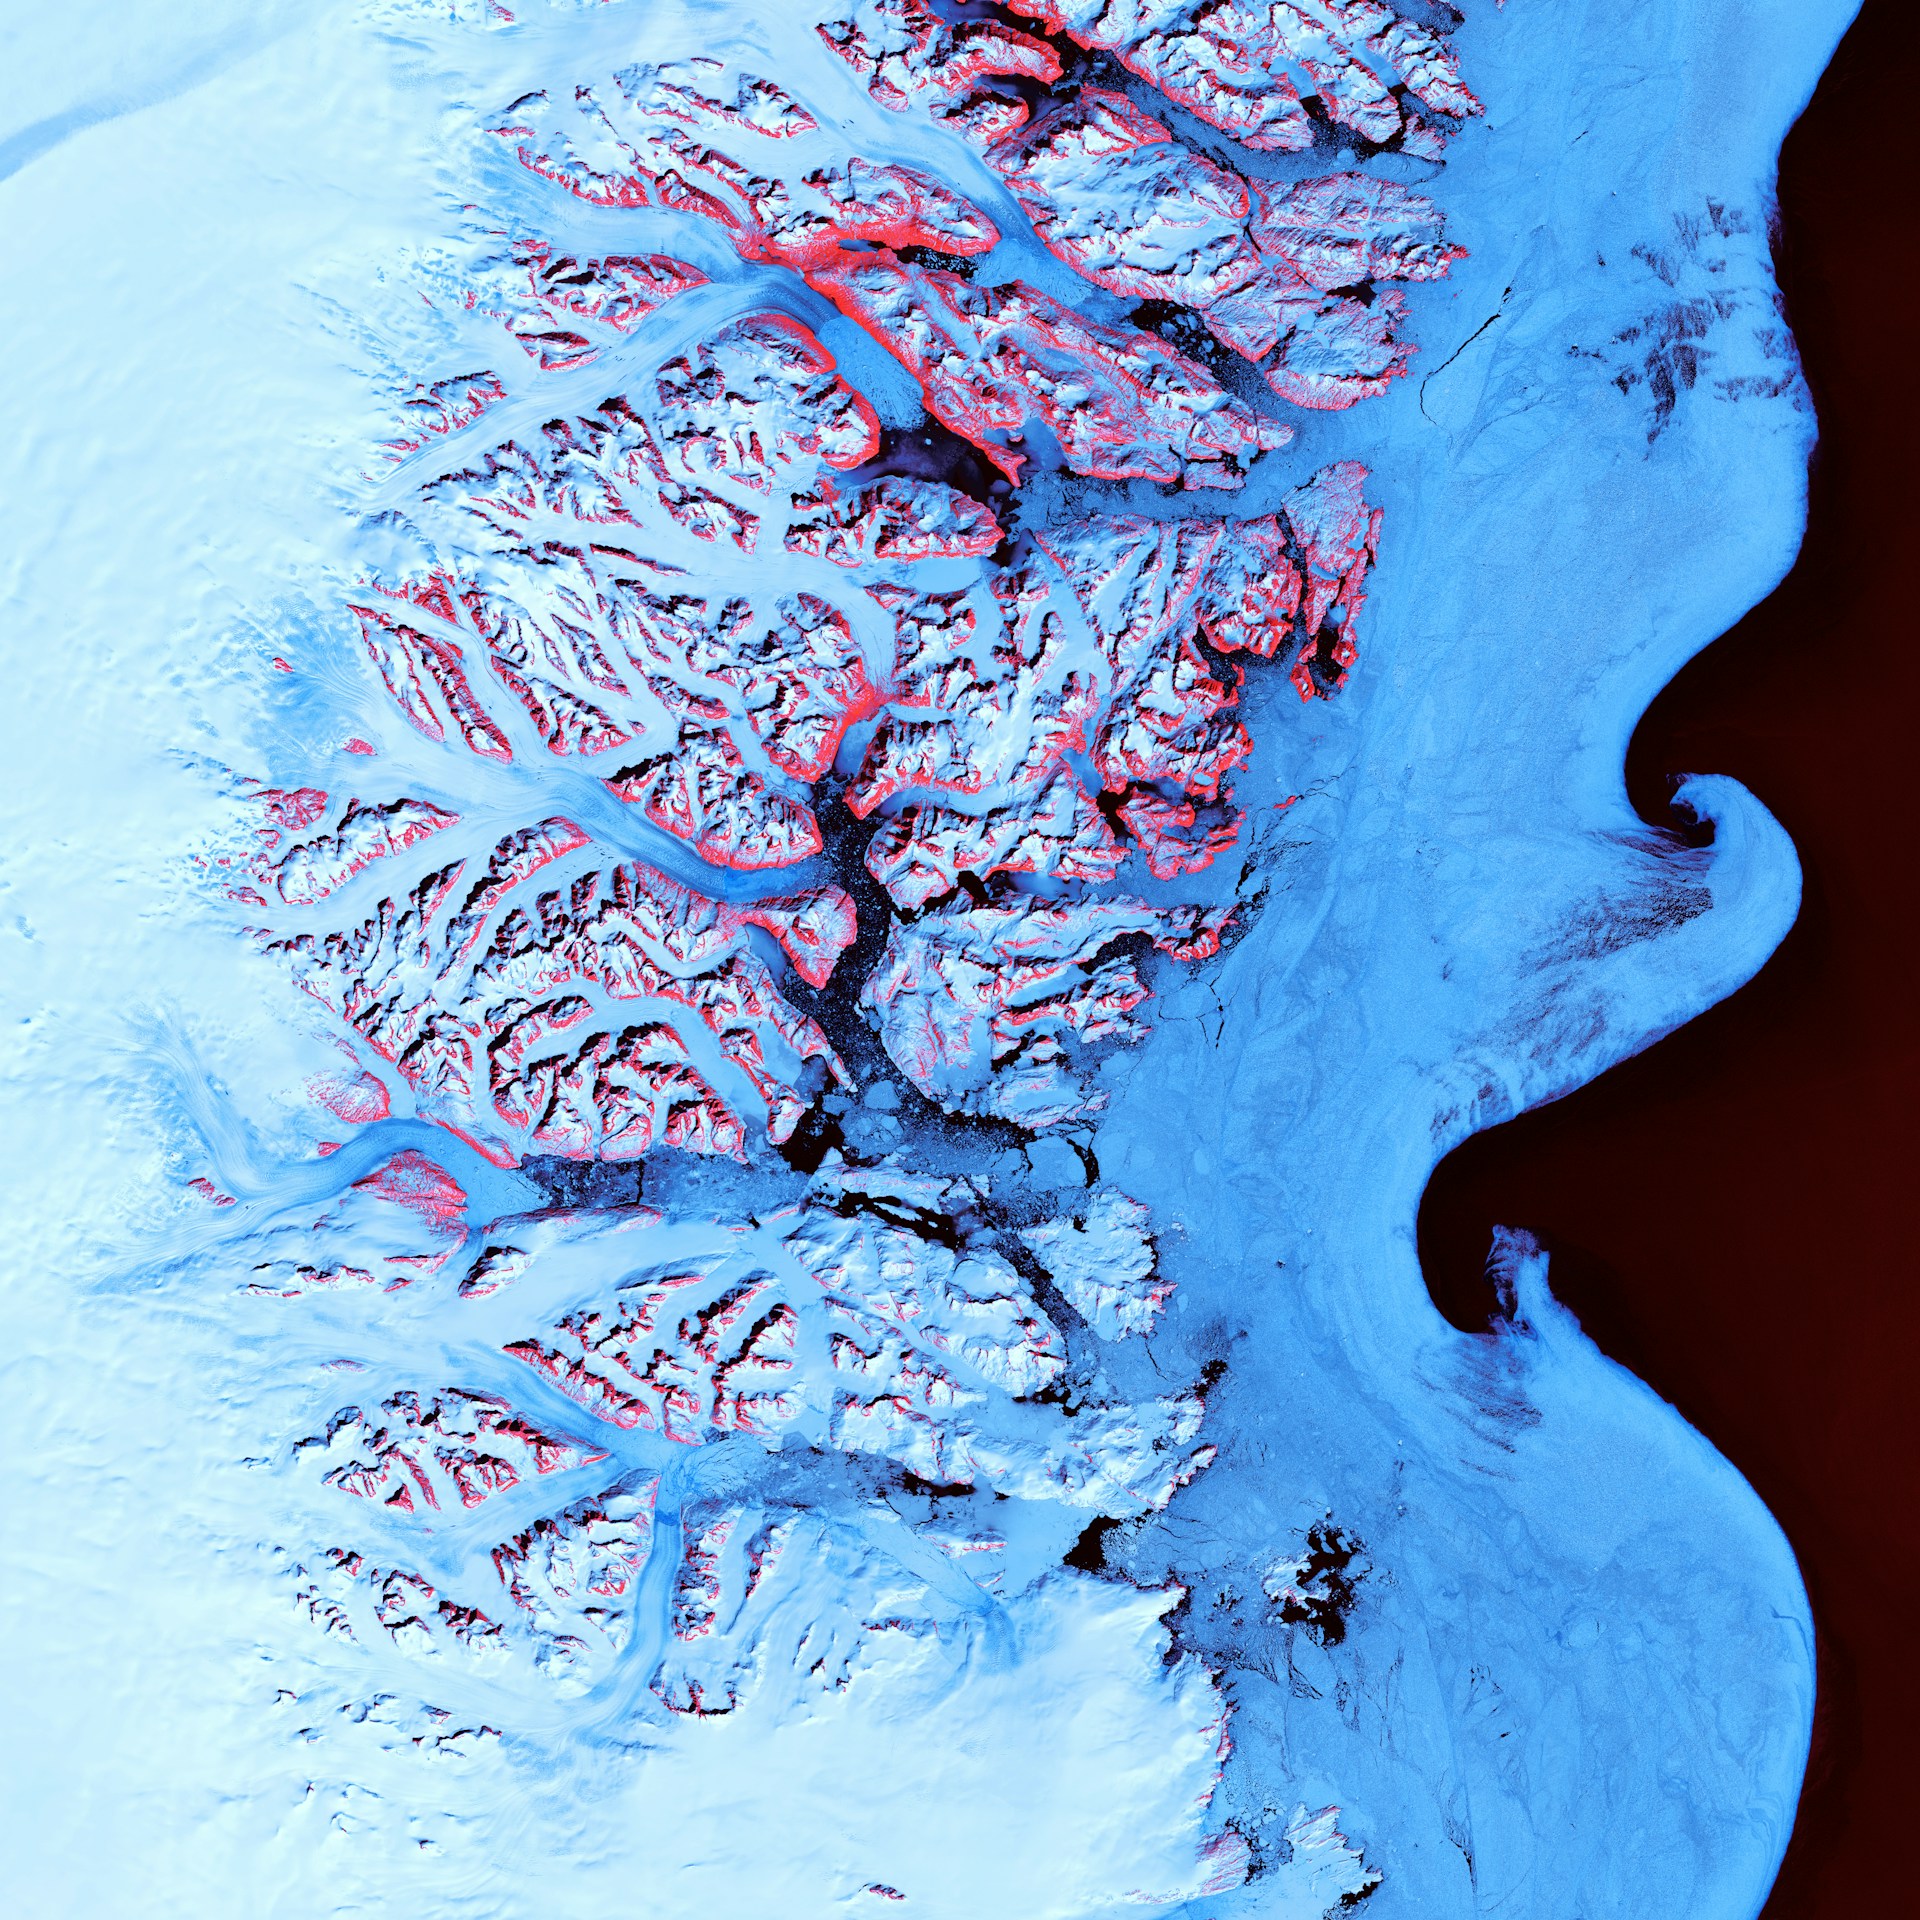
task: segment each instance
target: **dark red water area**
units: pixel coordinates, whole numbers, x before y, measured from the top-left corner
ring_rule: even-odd
[[[1531,1228],[1552,1252],[1552,1283],[1602,1347],[1667,1397],[1741,1468],[1788,1531],[1818,1620],[1819,1700],[1807,1789],[1767,1920],[1914,1911],[1909,1842],[1920,1740],[1919,1390],[1920,1004],[1914,956],[1920,952],[1920,492],[1913,472],[1920,455],[1920,184],[1913,156],[1920,75],[1912,0],[1869,0],[1782,154],[1777,266],[1821,422],[1804,552],[1780,589],[1679,674],[1640,723],[1629,754],[1628,783],[1643,816],[1664,823],[1674,774],[1729,772],[1756,792],[1790,830],[1806,867],[1806,897],[1796,929],[1752,984],[1671,1038],[1574,1095],[1471,1140],[1441,1165],[1422,1204],[1420,1250],[1435,1300],[1459,1326],[1484,1326],[1490,1297],[1482,1266],[1494,1222]]]

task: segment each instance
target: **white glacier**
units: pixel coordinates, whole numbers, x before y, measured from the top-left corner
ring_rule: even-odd
[[[5,913],[9,1135],[5,1768],[14,1910],[26,1915],[655,1913],[1272,1916],[1635,1913],[1741,1920],[1757,1911],[1791,1824],[1813,1701],[1811,1623],[1788,1545],[1729,1463],[1580,1333],[1524,1238],[1499,1248],[1509,1317],[1484,1338],[1446,1328],[1419,1279],[1412,1222],[1429,1169],[1466,1134],[1579,1084],[1730,992],[1765,960],[1798,904],[1794,850],[1751,794],[1707,773],[1682,790],[1714,839],[1689,851],[1634,817],[1621,778],[1627,734],[1657,688],[1779,578],[1799,539],[1812,420],[1776,310],[1765,238],[1774,155],[1849,15],[1847,0],[1475,6],[1450,40],[1483,114],[1467,114],[1416,26],[1388,49],[1459,122],[1446,143],[1408,98],[1401,150],[1292,155],[1286,139],[1232,163],[1282,183],[1352,167],[1433,201],[1464,257],[1405,297],[1411,371],[1349,412],[1255,410],[1269,449],[1195,504],[1148,479],[1087,479],[1030,418],[1021,484],[970,496],[908,466],[819,511],[817,542],[724,532],[687,490],[777,528],[819,447],[693,437],[661,486],[683,567],[732,568],[757,601],[857,605],[847,639],[809,642],[818,712],[736,666],[728,735],[764,790],[801,813],[887,753],[877,698],[898,609],[858,583],[891,567],[1005,613],[1009,667],[961,691],[1051,741],[1039,776],[1109,786],[1111,813],[1060,806],[1084,869],[1055,871],[1019,795],[1025,736],[987,730],[981,782],[874,803],[914,866],[901,949],[998,912],[963,891],[967,847],[1012,847],[1009,884],[1148,892],[1121,958],[1080,951],[1075,1041],[969,1012],[965,1048],[926,1073],[816,988],[847,940],[750,909],[771,895],[887,903],[798,832],[764,874],[537,739],[535,710],[459,757],[384,702],[344,605],[369,568],[411,565],[413,496],[458,462],[685,366],[746,311],[810,332],[869,406],[844,462],[922,418],[904,369],[765,241],[662,206],[592,207],[524,174],[486,124],[533,91],[591,82],[619,112],[684,96],[615,72],[727,56],[825,117],[702,79],[804,178],[854,152],[977,208],[1001,237],[972,259],[1118,329],[1129,309],[1048,252],[982,148],[913,103],[896,111],[787,4],[248,6],[17,27],[0,180],[20,271],[0,291],[10,405]],[[370,915],[383,889],[557,819],[598,851],[696,890],[752,997],[684,1030],[724,1150],[536,1165],[333,1026],[239,930],[274,913]],[[1383,516],[1363,615],[1322,627],[1350,656],[1244,660],[1234,842],[1207,786],[1105,774],[1072,704],[1093,626],[1023,657],[1041,563],[988,542],[1101,514],[1255,521],[1346,460]],[[711,1293],[659,1308],[651,1423],[620,1424],[511,1349],[530,1339],[645,1398],[560,1322],[619,1310],[711,1259]],[[500,210],[539,207],[553,262],[649,261],[640,318],[502,269]],[[1644,344],[1676,297],[1708,302],[1717,356],[1691,385],[1649,378]],[[1132,808],[1220,846],[1117,874],[1096,824]],[[260,863],[254,776],[332,795]],[[1230,937],[1178,964],[1134,949],[1233,901]],[[766,1143],[810,1138],[817,1109],[850,1156],[803,1175]],[[1329,69],[1351,123],[1389,111],[1346,51]],[[558,564],[524,632],[583,632]],[[1395,11],[1314,3],[1343,49]],[[1053,1131],[1034,1141],[941,1113],[942,1096]],[[702,720],[640,705],[648,752]],[[1183,111],[1179,139],[1225,156],[1232,143]],[[770,205],[850,204],[832,179]],[[1002,427],[961,434],[1001,474]],[[883,966],[877,917],[844,965]]]

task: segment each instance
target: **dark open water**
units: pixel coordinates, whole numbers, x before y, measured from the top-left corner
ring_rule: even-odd
[[[1628,759],[1629,786],[1644,817],[1667,824],[1671,775],[1693,770],[1731,773],[1753,789],[1792,833],[1807,871],[1800,923],[1755,982],[1703,1018],[1579,1093],[1466,1143],[1436,1173],[1420,1213],[1421,1254],[1436,1301],[1458,1325],[1484,1326],[1489,1296],[1481,1271],[1493,1222],[1532,1228],[1553,1252],[1552,1282],[1602,1347],[1667,1397],[1738,1465],[1780,1519],[1798,1552],[1819,1627],[1819,1702],[1807,1791],[1767,1920],[1911,1912],[1920,1692],[1914,1648],[1920,1636],[1920,1256],[1920,910],[1920,495],[1913,473],[1920,456],[1920,168],[1920,8],[1911,0],[1869,0],[1782,155],[1778,268],[1821,422],[1806,547],[1782,587],[1678,676],[1641,721]]]

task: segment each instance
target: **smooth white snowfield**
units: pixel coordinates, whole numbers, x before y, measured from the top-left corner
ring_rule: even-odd
[[[1850,12],[1826,1],[1476,7],[1456,43],[1486,111],[1439,168],[1399,161],[1470,254],[1414,304],[1412,376],[1353,414],[1305,417],[1269,492],[1336,458],[1365,460],[1386,521],[1352,685],[1303,725],[1284,679],[1247,694],[1261,748],[1237,795],[1284,847],[1252,932],[1214,967],[1161,974],[1152,1037],[1105,1068],[1100,1177],[1147,1205],[1171,1298],[1153,1332],[1119,1344],[1165,1356],[1168,1393],[1222,1358],[1201,1436],[1219,1455],[1132,1537],[1126,1565],[1189,1589],[1171,1668],[1161,1594],[1058,1567],[1078,1520],[1008,1530],[1006,1582],[945,1637],[899,1638],[824,1698],[766,1686],[733,1717],[580,1728],[561,1706],[507,1740],[435,1749],[396,1661],[352,1704],[316,1662],[272,1557],[299,1525],[275,1448],[360,1397],[336,1328],[236,1307],[235,1236],[279,1219],[306,1227],[382,1157],[368,1140],[318,1162],[302,1078],[336,1061],[281,980],[206,910],[184,852],[222,832],[228,804],[194,757],[255,771],[359,696],[305,592],[342,542],[341,477],[382,428],[365,374],[379,349],[333,301],[444,229],[442,141],[511,97],[514,62],[745,34],[773,74],[833,71],[777,6],[652,11],[629,0],[496,35],[469,93],[448,84],[463,43],[419,13],[398,45],[351,7],[123,9],[90,30],[52,16],[6,33],[15,102],[0,132],[0,213],[27,268],[3,285],[0,616],[10,643],[0,884],[9,1128],[3,1408],[10,1534],[0,1579],[10,1726],[1,1781],[13,1911],[26,1915],[519,1915],[874,1912],[1041,1917],[1155,1911],[1313,1919],[1377,1872],[1377,1914],[1752,1915],[1787,1837],[1811,1717],[1812,1627],[1788,1547],[1737,1473],[1553,1307],[1539,1263],[1512,1247],[1512,1329],[1478,1341],[1446,1330],[1420,1285],[1412,1220],[1430,1166],[1469,1131],[1573,1086],[1722,997],[1762,964],[1797,905],[1794,852],[1755,798],[1713,777],[1689,789],[1717,836],[1699,856],[1657,842],[1627,809],[1619,771],[1631,726],[1661,683],[1777,580],[1799,539],[1811,422],[1772,300],[1764,235],[1774,156]],[[1336,1646],[1271,1624],[1262,1584],[1327,1516],[1365,1548],[1360,1598]],[[440,1151],[482,1220],[534,1204],[531,1187],[413,1125],[384,1140]],[[884,414],[911,404],[889,363],[838,322],[819,330]],[[1229,1819],[1260,1846],[1266,1872],[1211,1895],[1199,1847]],[[880,157],[936,167],[949,151],[874,107],[860,125]],[[405,1330],[418,1365],[454,1364],[457,1341],[436,1323]],[[1711,354],[1689,386],[1669,348],[1690,333]],[[1006,196],[979,168],[957,182],[1000,218]],[[238,1200],[223,1210],[179,1192],[202,1172]],[[819,1618],[857,1587],[821,1562]],[[1226,1697],[1233,1753],[1206,1809]]]

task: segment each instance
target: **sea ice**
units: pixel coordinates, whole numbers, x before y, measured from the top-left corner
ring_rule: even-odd
[[[1448,1329],[1420,1285],[1412,1220],[1427,1172],[1465,1134],[1580,1084],[1748,978],[1796,910],[1794,852],[1755,798],[1709,774],[1681,790],[1713,839],[1690,848],[1631,814],[1620,774],[1628,730],[1661,682],[1769,587],[1798,541],[1811,420],[1764,244],[1774,156],[1848,9],[1710,0],[1611,11],[1398,0],[1017,0],[1010,14],[938,0],[232,3],[23,28],[0,184],[23,273],[0,296],[17,423],[0,461],[14,550],[5,930],[21,1143],[12,1157],[10,1875],[22,1915],[774,1913],[1053,1917],[1755,1913],[1787,1837],[1811,1720],[1812,1633],[1791,1552],[1734,1469],[1580,1333],[1524,1234],[1495,1247],[1507,1317],[1484,1337]],[[1679,301],[1700,325],[1684,364],[1665,351]]]

